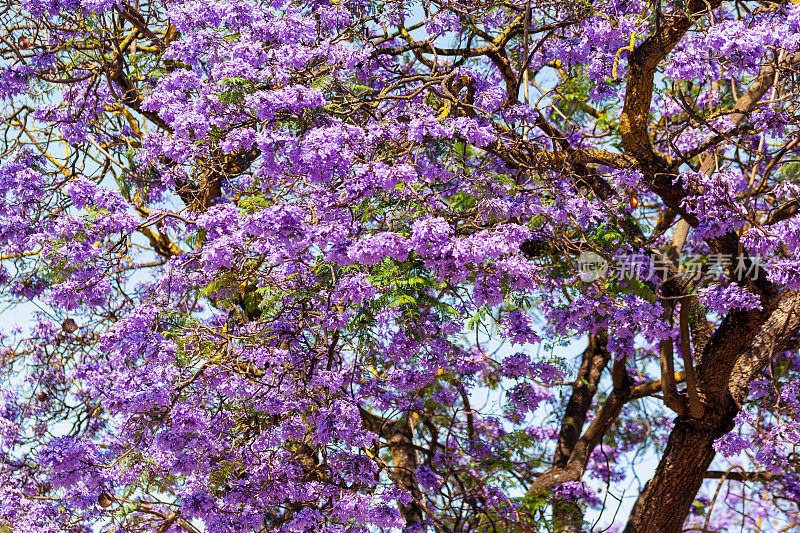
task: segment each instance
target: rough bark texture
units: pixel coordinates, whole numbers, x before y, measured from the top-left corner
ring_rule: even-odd
[[[745,280],[762,299],[763,311],[731,312],[710,339],[700,338],[696,345],[703,353],[697,352],[698,365],[695,370],[699,398],[705,415],[700,420],[679,415],[657,470],[642,492],[632,511],[626,533],[679,533],[714,455],[713,442],[733,427],[733,420],[748,383],[769,358],[788,344],[800,325],[797,317],[800,298],[794,293],[779,294],[775,287],[763,279]],[[638,46],[630,56],[625,104],[620,119],[620,131],[625,154],[636,159],[652,191],[694,228],[698,221],[693,214],[687,213],[682,201],[689,192],[682,183],[674,183],[673,176],[683,161],[670,161],[654,151],[649,135],[649,113],[654,87],[654,76],[659,64],[700,16],[719,6],[721,1],[694,0],[687,3],[686,10],[658,17],[655,32]],[[755,107],[775,80],[775,66],[766,66],[749,91],[739,99],[733,114],[735,127]],[[732,255],[742,253],[737,234],[730,234],[708,241],[713,250]],[[715,170],[715,157],[707,156],[701,162],[700,171],[709,175]],[[695,330],[703,335],[703,324],[695,320]],[[784,62],[792,62],[799,58],[792,57]]]
[[[610,358],[610,354],[607,349],[607,335],[602,332],[595,335],[589,335],[589,343],[583,354],[582,361],[575,381],[573,385],[572,393],[566,407],[553,460],[553,466],[562,467],[566,465],[579,438],[593,399],[597,391],[599,382],[603,371],[606,367]]]
[[[425,512],[421,505],[422,497],[414,472],[418,466],[417,456],[413,444],[413,433],[411,425],[407,419],[391,420],[371,414],[362,409],[360,411],[362,420],[367,428],[380,436],[389,446],[392,456],[392,470],[389,475],[398,487],[411,493],[413,500],[407,505],[399,504],[399,508],[409,530],[418,532],[426,530],[422,524]]]
[[[665,533],[680,532],[687,515],[704,478],[706,472],[716,453],[712,447],[714,441],[732,428],[736,409],[729,408],[721,411],[716,411],[700,422],[680,417],[676,421],[663,456],[654,476],[644,489],[632,513],[624,533]]]
[[[563,467],[554,467],[539,476],[529,487],[529,492],[545,490],[551,490],[557,485],[564,482],[581,480],[590,456],[592,452],[616,421],[625,403],[630,399],[632,394],[631,381],[626,370],[626,358],[615,360],[611,370],[613,384],[613,388],[596,417],[592,421],[583,434],[575,443],[569,458]]]
[[[414,500],[407,505],[400,505],[400,510],[408,526],[416,525],[419,531],[419,525],[423,520],[423,511],[420,505],[421,494],[413,472],[418,468],[416,452],[410,445],[413,441],[412,428],[406,420],[392,423],[390,427],[391,432],[388,436],[388,443],[391,448],[395,476],[400,486],[411,493]]]
[[[563,417],[553,461],[553,468],[562,468],[566,466],[579,439],[595,394],[596,395],[600,378],[610,359],[610,354],[607,349],[607,336],[605,332],[601,332],[596,335],[590,335],[587,347],[583,353],[580,367]],[[573,529],[582,525],[582,513],[580,507],[574,503],[563,500],[558,500],[553,502],[553,515],[556,526],[565,529]]]
[[[706,408],[706,415],[700,420],[678,416],[664,453],[655,474],[642,492],[625,529],[625,533],[679,533],[715,454],[712,446],[715,440],[733,428],[733,420],[745,395],[746,386],[755,374],[773,355],[786,349],[800,327],[800,292],[787,291],[774,295],[765,302],[763,311],[731,312],[712,337],[702,362],[697,368],[699,392]]]

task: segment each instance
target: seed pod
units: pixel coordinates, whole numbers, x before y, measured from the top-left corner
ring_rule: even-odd
[[[30,47],[30,43],[29,39],[25,36],[23,35],[18,38],[18,47],[23,50],[28,48]]]
[[[41,402],[47,401],[49,398],[48,394],[44,391],[40,391],[37,395],[37,399]]]
[[[629,199],[629,203],[632,210],[635,210],[640,204],[638,197],[635,193],[630,195]]]
[[[113,501],[113,496],[110,495],[106,493],[101,493],[98,497],[98,503],[101,507],[106,508],[110,507],[112,505]]]
[[[73,333],[77,331],[78,327],[76,323],[73,319],[69,318],[62,323],[62,328],[65,332],[69,333]]]

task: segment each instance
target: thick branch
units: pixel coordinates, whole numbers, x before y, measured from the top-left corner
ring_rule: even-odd
[[[363,409],[359,409],[362,421],[367,429],[377,434],[386,441],[391,451],[393,464],[393,479],[400,488],[409,492],[413,499],[408,505],[399,504],[401,513],[408,526],[422,523],[424,511],[421,506],[422,496],[414,474],[418,466],[416,452],[413,446],[413,433],[408,420],[390,420],[370,413]]]
[[[689,315],[690,305],[688,301],[684,301],[681,305],[679,317],[680,337],[681,350],[687,386],[686,390],[689,402],[689,413],[694,418],[700,418],[704,413],[704,408],[699,398],[694,370],[694,364],[691,351],[689,324]]]
[[[675,379],[673,340],[670,338],[660,340],[660,357],[661,387],[664,398],[664,404],[670,409],[679,415],[685,415],[687,408],[685,399],[678,394]],[[669,312],[671,315],[671,307]]]
[[[560,468],[552,468],[538,477],[529,488],[529,491],[550,490],[560,483],[580,480],[586,468],[590,455],[617,419],[625,403],[629,400],[631,392],[630,380],[625,367],[625,359],[615,360],[612,370],[613,389],[595,418],[575,445],[571,455],[565,466]]]
[[[646,167],[661,169],[666,167],[664,159],[654,152],[648,130],[648,122],[654,86],[654,75],[659,64],[680,40],[698,17],[719,6],[722,0],[693,0],[688,3],[687,13],[676,11],[666,17],[662,24],[658,25],[656,32],[635,48],[628,61],[628,73],[626,89],[626,98],[620,120],[620,132],[624,149]]]
[[[607,335],[604,330],[595,335],[589,334],[587,349],[583,352],[581,364],[578,373],[572,387],[572,393],[566,406],[552,463],[554,468],[561,468],[565,467],[577,443],[586,420],[587,414],[597,390],[601,376],[611,357],[607,347]],[[582,512],[579,506],[572,502],[556,500],[553,504],[553,516],[555,521],[566,527],[579,527],[582,521]]]
[[[659,353],[661,376],[661,382],[665,405],[679,415],[685,415],[688,407],[685,399],[678,394],[675,379],[673,338],[661,339]],[[689,230],[689,224],[685,219],[681,219],[676,226],[668,253],[669,259],[676,264],[684,246]],[[663,320],[672,327],[674,306],[673,300],[666,300],[664,304]],[[667,296],[674,296],[668,292]]]
[[[584,350],[580,367],[572,388],[572,393],[566,407],[559,434],[556,449],[553,460],[553,466],[557,468],[565,466],[569,459],[579,438],[602,374],[610,359],[610,354],[607,348],[607,336],[604,331],[594,335],[589,335],[588,347]]]
[[[730,313],[716,331],[707,349],[707,354],[696,368],[699,392],[706,407],[706,415],[699,419],[678,417],[655,475],[643,490],[626,527],[626,533],[679,532],[697,492],[716,453],[713,447],[714,441],[733,428],[733,421],[750,381],[772,356],[790,346],[800,326],[800,293],[789,291],[763,297],[763,311],[735,311]]]
[[[787,291],[781,298],[777,307],[755,337],[739,357],[732,371],[728,384],[731,395],[738,405],[745,399],[748,386],[758,372],[764,367],[774,354],[785,351],[800,329],[800,292],[794,291]]]

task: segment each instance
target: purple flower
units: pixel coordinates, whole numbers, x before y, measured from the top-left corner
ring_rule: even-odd
[[[743,450],[752,449],[751,442],[746,440],[736,433],[728,433],[715,441],[713,446],[716,451],[723,454],[723,456],[728,457],[740,454]]]
[[[597,496],[595,492],[584,483],[580,481],[567,481],[556,486],[553,490],[553,495],[558,498],[572,501],[585,503],[593,507],[598,507],[602,505],[602,501]]]

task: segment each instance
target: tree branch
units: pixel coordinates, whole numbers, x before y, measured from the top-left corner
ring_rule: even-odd
[[[689,324],[688,325],[690,305],[688,301],[684,300],[681,304],[679,319],[681,351],[684,365],[684,370],[687,386],[686,390],[689,402],[689,414],[694,418],[699,418],[703,416],[704,412],[704,408],[698,393],[693,360],[691,352]]]
[[[586,468],[590,455],[617,419],[624,405],[630,398],[631,391],[630,380],[625,367],[626,359],[615,359],[612,369],[612,379],[614,387],[598,414],[575,445],[569,459],[563,468],[552,468],[538,477],[529,487],[528,492],[550,490],[560,483],[580,480]]]
[[[786,291],[780,298],[777,306],[755,336],[741,353],[737,359],[728,381],[728,390],[739,407],[746,396],[748,385],[766,364],[773,355],[785,350],[800,330],[800,291]]]

